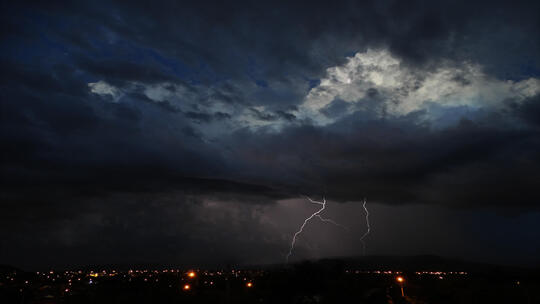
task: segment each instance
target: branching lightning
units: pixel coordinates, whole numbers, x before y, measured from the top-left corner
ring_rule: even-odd
[[[363,251],[364,257],[366,254],[366,244],[364,240],[366,236],[370,233],[370,227],[369,216],[369,212],[366,206],[367,202],[366,198],[365,200],[364,198],[363,207],[366,213],[365,219],[366,219],[367,230],[364,234],[360,239],[361,242],[363,247]]]
[[[330,223],[342,228],[346,230],[348,230],[348,228],[330,219],[322,217],[320,214],[321,213],[325,210],[326,206],[326,200],[323,196],[323,201],[321,202],[312,200],[312,199],[306,196],[306,197],[310,202],[314,204],[321,205],[321,208],[304,220],[304,221],[299,230],[294,234],[288,254],[286,256],[286,260],[288,264],[288,262],[293,250],[298,236],[302,233],[304,228],[310,220],[314,218],[315,217],[319,218],[321,221]]]
[[[349,229],[345,226],[338,223],[332,220],[333,219],[323,218],[322,216],[318,215],[317,216],[321,221],[330,223],[341,228],[343,228],[343,229],[348,231]]]
[[[288,254],[287,253],[286,258],[287,264],[291,256],[298,237],[303,231],[303,230],[309,221],[316,217],[323,222],[330,223],[343,229],[349,231],[349,228],[338,223],[331,219],[323,217],[321,214],[326,208],[326,200],[324,196],[322,202],[316,201],[311,199],[310,197],[306,196],[306,198],[309,202],[322,206],[318,210],[305,219],[298,231],[294,234]],[[364,199],[362,206],[364,209],[366,214],[365,216],[367,231],[361,236],[360,241],[362,244],[364,257],[366,254],[366,244],[365,239],[369,234],[371,229],[369,219],[369,212],[366,206],[367,204],[367,199]]]

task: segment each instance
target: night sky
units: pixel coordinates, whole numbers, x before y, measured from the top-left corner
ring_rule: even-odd
[[[362,200],[367,197],[372,232],[366,239],[367,255],[404,255],[433,254],[475,261],[530,266],[540,266],[540,2],[396,1],[340,1],[279,3],[275,1],[240,2],[174,1],[80,1],[3,2],[1,7],[0,140],[1,148],[0,263],[26,268],[69,267],[94,264],[145,263],[188,265],[264,264],[284,262],[293,235],[305,218],[318,209],[302,196],[329,200],[324,215],[348,227],[349,231],[317,220],[310,222],[299,239],[291,260],[363,255],[360,237],[367,231]]]

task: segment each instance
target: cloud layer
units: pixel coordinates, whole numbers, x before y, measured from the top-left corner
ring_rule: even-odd
[[[1,245],[17,248],[3,254],[14,257],[36,238],[56,249],[77,245],[75,241],[131,209],[147,214],[153,226],[162,215],[157,202],[170,197],[165,210],[175,201],[181,211],[193,201],[201,202],[196,211],[178,217],[212,217],[224,212],[206,205],[210,200],[263,208],[303,194],[325,195],[340,203],[358,201],[365,197],[380,204],[406,207],[416,203],[438,208],[455,207],[473,210],[502,210],[510,215],[538,211],[540,196],[536,190],[540,177],[540,62],[539,3],[526,1],[506,2],[349,1],[341,3],[307,3],[247,2],[199,4],[175,2],[147,4],[143,2],[70,4],[52,1],[45,6],[39,3],[10,3],[2,11],[0,94],[2,107],[0,125],[3,226],[9,235]],[[27,227],[61,227],[73,217],[87,229],[44,229],[43,235]],[[131,225],[124,229],[133,234],[132,247],[145,232]],[[259,219],[241,225],[259,231]],[[126,213],[127,218],[143,222],[144,215]],[[207,242],[203,231],[193,241]],[[190,238],[185,235],[175,235],[179,243]],[[111,227],[118,236],[123,224]]]

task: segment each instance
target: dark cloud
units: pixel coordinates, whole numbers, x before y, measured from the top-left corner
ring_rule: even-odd
[[[227,113],[220,112],[216,112],[215,114],[214,112],[214,117],[219,120],[228,119],[232,118],[231,117],[231,115]]]
[[[276,111],[276,115],[277,115],[283,119],[288,121],[291,122],[295,120],[297,118],[296,115],[281,110],[277,110],[279,111]]]
[[[470,63],[482,67],[486,78],[512,82],[540,76],[540,3],[531,1],[449,1],[444,3],[424,1],[270,2],[198,3],[176,2],[114,2],[70,3],[52,1],[3,4],[1,21],[0,130],[3,246],[12,242],[22,247],[48,248],[57,253],[68,247],[78,256],[100,241],[105,245],[92,253],[112,257],[106,246],[127,236],[123,233],[137,231],[125,244],[126,252],[136,247],[137,239],[156,245],[171,244],[171,255],[159,255],[164,261],[180,250],[189,256],[189,244],[208,245],[215,241],[200,227],[200,237],[160,230],[158,218],[163,218],[169,230],[187,230],[189,225],[204,225],[202,201],[225,201],[234,204],[252,203],[251,209],[301,194],[325,194],[339,201],[354,201],[366,197],[385,204],[404,205],[415,203],[525,212],[538,209],[539,194],[535,191],[540,177],[540,123],[539,96],[507,100],[502,106],[466,106],[436,105],[398,117],[387,113],[386,104],[385,93],[374,87],[362,98],[349,102],[337,98],[319,112],[333,121],[325,126],[304,115],[301,104],[310,89],[320,86],[328,68],[343,65],[351,55],[370,49],[387,49],[415,74],[423,75],[440,67],[457,68]],[[458,74],[451,80],[464,89],[475,84],[466,75]],[[88,85],[99,82],[112,92],[93,90]],[[419,83],[411,83],[402,96],[418,90]],[[248,119],[266,126],[259,129],[244,125]],[[436,120],[427,118],[434,109],[442,113]],[[16,261],[15,253],[3,251],[3,256]],[[239,220],[254,228],[258,220]],[[239,240],[240,228],[229,233]],[[175,219],[194,219],[175,225]],[[149,251],[141,259],[160,254]],[[154,97],[146,90],[161,90]],[[222,253],[232,259],[236,252]]]
[[[255,118],[259,120],[266,121],[274,121],[279,118],[275,115],[270,113],[266,113],[255,108],[251,108],[248,110],[250,110]]]
[[[362,120],[361,115],[355,115],[325,130],[311,127],[291,128],[279,134],[238,134],[237,139],[243,143],[232,153],[249,162],[251,171],[244,171],[250,181],[256,178],[265,183],[284,183],[294,193],[325,193],[344,200],[357,200],[366,196],[372,199],[393,204],[429,202],[463,206],[499,205],[510,208],[537,208],[538,196],[533,186],[538,179],[538,158],[535,152],[539,147],[538,132],[530,130],[505,130],[488,121],[477,123],[465,120],[453,128],[437,131],[427,126],[419,126],[414,121]]]
[[[520,118],[525,122],[536,128],[540,127],[540,95],[536,96],[528,99],[520,103],[516,103],[512,101],[509,101],[509,106],[511,110],[514,114]]]
[[[156,101],[151,99],[144,94],[140,92],[133,92],[128,95],[138,101],[143,101],[156,106],[166,111],[173,113],[179,113],[182,111],[176,107],[170,102],[166,100],[160,101]]]
[[[151,83],[167,81],[172,81],[177,78],[171,75],[170,75],[151,65],[147,65],[125,61],[119,58],[97,61],[90,59],[82,60],[78,60],[77,67],[83,70],[98,79],[103,79],[110,83],[137,82]]]
[[[160,195],[141,193],[118,193],[105,197],[80,199],[77,205],[67,205],[55,202],[32,206],[36,213],[28,213],[22,208],[13,207],[11,214],[1,214],[2,258],[8,260],[17,259],[22,267],[69,267],[73,265],[87,265],[109,263],[126,265],[132,263],[176,264],[185,266],[236,263],[248,260],[253,263],[265,262],[272,259],[280,235],[273,235],[264,227],[256,228],[261,224],[262,210],[252,209],[250,205],[234,203],[213,203],[217,198],[206,192],[205,197],[196,196],[179,191],[171,191]],[[40,257],[34,257],[36,248],[56,253],[53,257],[46,254]],[[21,252],[17,258],[13,256],[14,249]],[[253,227],[250,231],[242,229],[246,225]]]
[[[191,119],[199,123],[204,122],[208,123],[209,122],[211,121],[212,117],[210,114],[197,112],[188,112],[184,114],[186,117]]]
[[[350,105],[349,103],[339,99],[335,99],[337,100],[333,100],[329,105],[319,111],[328,117],[332,118],[336,118],[344,115],[348,112]],[[368,94],[371,95],[372,91],[369,91]]]

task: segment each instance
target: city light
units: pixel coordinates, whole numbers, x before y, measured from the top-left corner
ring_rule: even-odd
[[[241,269],[215,270],[188,268],[184,269],[133,269],[126,271],[107,272],[91,270],[85,271],[78,270],[55,272],[51,275],[49,271],[45,272],[33,273],[35,278],[29,278],[27,274],[7,273],[0,276],[0,286],[13,286],[14,290],[22,289],[34,292],[41,297],[49,295],[50,288],[45,286],[55,286],[59,287],[54,295],[62,299],[76,296],[82,293],[104,288],[110,280],[115,280],[124,284],[134,284],[139,287],[142,282],[145,289],[159,289],[163,286],[170,288],[176,288],[177,292],[189,297],[197,297],[203,294],[217,292],[244,293],[248,294],[269,288],[267,283],[255,286],[255,281],[265,282],[265,277],[272,280],[271,271],[258,269]],[[385,278],[379,281],[384,283],[388,289],[388,296],[407,301],[407,294],[418,296],[417,289],[405,290],[412,281],[417,286],[419,281],[434,280],[462,280],[469,273],[462,271],[423,270],[407,273],[407,279],[402,271],[386,268],[365,270],[352,268],[342,270],[352,280],[359,278]],[[527,287],[515,277],[512,283],[517,291]],[[388,282],[392,285],[391,289],[387,284]]]
[[[402,297],[405,297],[403,283],[405,281],[403,277],[402,276],[398,276],[397,278],[396,276],[396,279],[400,284],[401,293]]]

